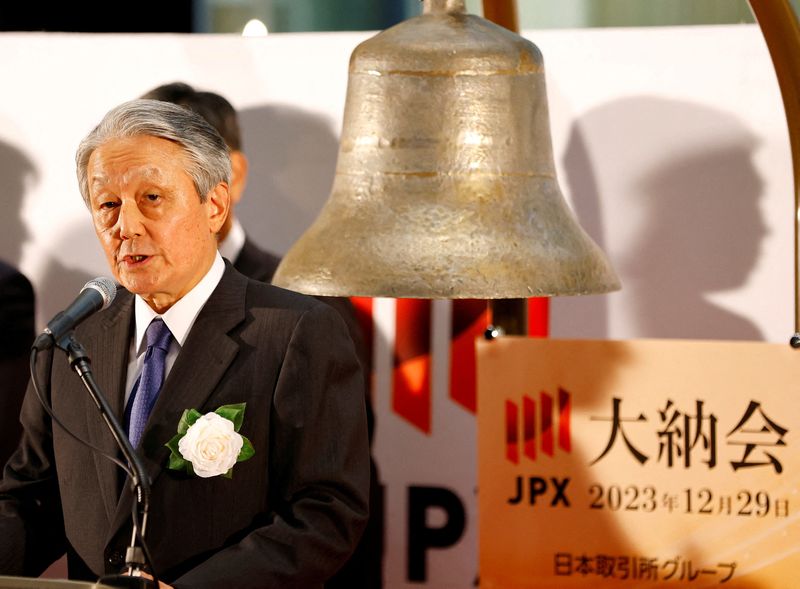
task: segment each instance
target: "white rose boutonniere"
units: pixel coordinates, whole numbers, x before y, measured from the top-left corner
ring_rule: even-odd
[[[171,451],[168,468],[183,471],[205,478],[222,475],[231,479],[233,465],[253,457],[255,451],[250,441],[239,433],[244,417],[245,403],[233,405],[225,405],[210,413],[204,415],[194,409],[185,410],[181,417],[178,427],[178,433],[166,445]]]

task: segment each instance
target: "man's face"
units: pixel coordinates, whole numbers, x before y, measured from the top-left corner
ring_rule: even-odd
[[[158,312],[163,312],[193,288],[211,267],[217,247],[216,234],[224,222],[229,206],[228,187],[222,182],[202,202],[186,169],[186,156],[178,144],[148,135],[109,140],[93,152],[88,163],[90,205],[94,227],[116,280],[130,291],[141,296]]]

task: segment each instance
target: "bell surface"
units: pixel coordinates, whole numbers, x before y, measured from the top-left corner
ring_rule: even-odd
[[[619,281],[603,253],[580,227],[559,190],[553,160],[542,55],[533,43],[480,17],[464,13],[464,0],[427,0],[424,13],[388,29],[360,44],[351,55],[344,120],[332,193],[316,220],[285,256],[272,282],[280,286],[315,295],[411,298],[504,298],[601,293],[619,289]]]

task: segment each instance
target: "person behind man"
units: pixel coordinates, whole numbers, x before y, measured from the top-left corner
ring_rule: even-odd
[[[229,212],[230,157],[222,137],[196,113],[163,101],[133,100],[113,109],[79,145],[77,157],[79,185],[114,277],[125,288],[109,308],[94,315],[76,329],[75,336],[92,358],[96,380],[127,429],[153,482],[147,541],[161,580],[175,587],[320,587],[351,554],[366,520],[369,477],[367,434],[362,374],[344,323],[330,307],[311,298],[246,278],[220,257],[216,240]],[[23,440],[6,466],[0,486],[0,574],[37,575],[66,550],[70,577],[88,579],[118,570],[131,535],[131,497],[117,467],[53,427],[30,389],[22,407]],[[64,356],[38,362],[38,378],[58,417],[74,432],[113,455],[114,442]],[[213,414],[219,407],[243,404],[245,409],[240,432],[250,440],[255,455],[225,471],[228,458],[238,457],[231,425],[215,430]],[[167,444],[175,435],[183,413],[193,408],[203,415],[203,427],[189,431],[179,447],[182,463],[174,464]]]
[[[18,418],[29,374],[29,364],[30,348],[34,340],[35,306],[34,293],[31,284],[26,277],[17,270],[4,262],[0,261],[0,469],[16,448],[21,434],[21,426]]]
[[[229,101],[217,93],[198,90],[183,82],[173,82],[156,87],[144,94],[142,98],[170,102],[192,110],[201,116],[219,132],[228,146],[232,164],[232,178],[230,188],[232,209],[219,234],[219,249],[222,256],[230,260],[236,269],[253,279],[270,282],[280,262],[279,257],[258,247],[247,235],[235,214],[235,206],[240,202],[247,183],[249,160],[244,152],[237,112]],[[367,527],[354,554],[341,570],[326,585],[327,589],[358,587],[362,589],[379,589],[382,585],[383,533],[383,498],[377,468],[371,456],[370,515]],[[337,310],[346,323],[364,371],[368,423],[371,440],[374,429],[374,420],[370,398],[370,355],[357,318],[355,308],[346,297],[317,297]]]

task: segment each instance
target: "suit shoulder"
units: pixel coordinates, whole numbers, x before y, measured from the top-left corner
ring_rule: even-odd
[[[247,289],[249,306],[283,309],[296,311],[301,314],[309,310],[328,306],[311,296],[285,289],[277,286],[252,279],[248,279],[248,285]]]
[[[269,333],[273,341],[283,341],[286,345],[297,334],[302,332],[304,338],[312,334],[315,340],[332,342],[341,334],[347,335],[347,327],[337,312],[330,306],[310,296],[250,279],[247,284],[246,313],[251,319],[245,322],[245,331],[252,333]]]

